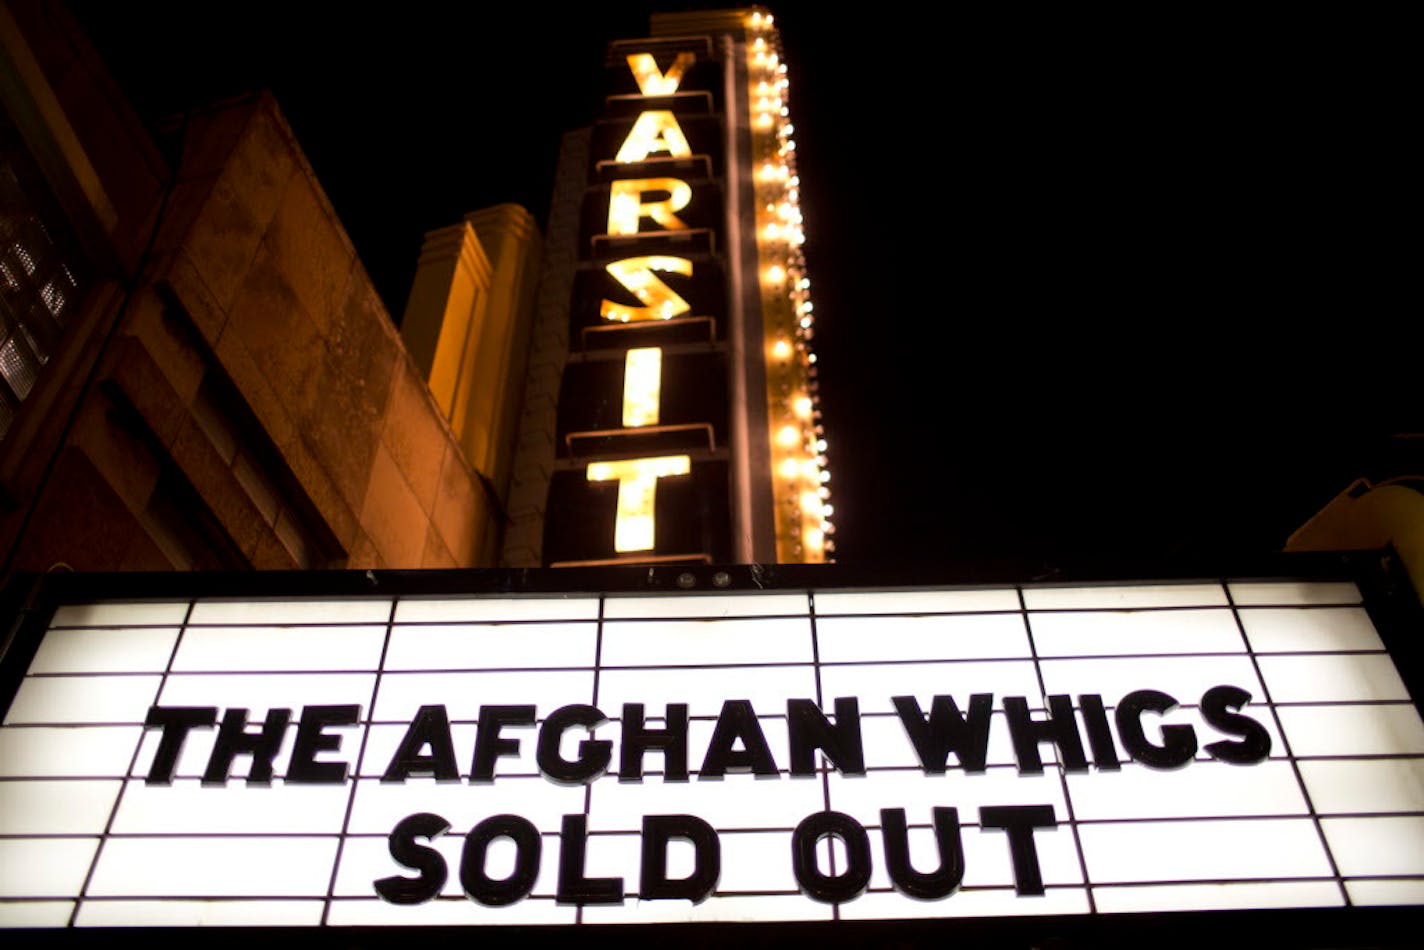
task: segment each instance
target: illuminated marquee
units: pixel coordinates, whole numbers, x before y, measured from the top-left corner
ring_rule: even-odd
[[[48,624],[0,727],[0,920],[11,926],[232,923],[322,925],[940,918],[1424,903],[1424,724],[1352,583],[1235,582],[1139,586],[684,594],[139,601],[61,607]]]

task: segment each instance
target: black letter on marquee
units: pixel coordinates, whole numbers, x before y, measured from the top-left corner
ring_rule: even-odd
[[[171,785],[177,761],[188,732],[194,728],[211,728],[216,725],[217,709],[213,707],[163,707],[151,706],[145,721],[145,727],[161,727],[162,731],[157,751],[145,780],[146,785]]]
[[[794,831],[792,842],[794,874],[800,887],[813,900],[824,903],[841,903],[850,901],[861,895],[868,885],[871,873],[871,861],[868,834],[854,818],[839,812],[826,811],[806,816]],[[839,837],[846,848],[848,866],[844,872],[834,876],[822,874],[817,865],[816,845],[822,838]]]
[[[1059,759],[1065,771],[1074,772],[1086,771],[1088,767],[1077,726],[1070,697],[1066,695],[1053,695],[1048,697],[1049,711],[1048,719],[1040,721],[1031,720],[1025,697],[1007,697],[1003,700],[1020,774],[1042,774],[1043,766],[1038,747],[1040,742],[1052,742],[1057,746]]]
[[[1188,725],[1169,725],[1161,727],[1163,746],[1155,746],[1146,739],[1141,720],[1144,711],[1166,713],[1177,707],[1178,703],[1173,697],[1155,690],[1139,690],[1126,695],[1118,704],[1115,713],[1119,734],[1124,747],[1134,759],[1153,769],[1172,769],[1181,767],[1191,760],[1198,748],[1194,729]]]
[[[981,806],[979,810],[981,827],[1002,829],[1007,832],[1015,878],[1015,887],[1017,895],[1043,895],[1044,889],[1033,833],[1034,828],[1057,828],[1057,823],[1053,805]]]
[[[644,816],[642,832],[642,854],[639,900],[670,899],[683,898],[699,904],[711,895],[720,876],[720,843],[716,831],[703,819],[689,815]],[[667,845],[673,837],[691,841],[694,848],[694,868],[690,877],[674,880],[667,878]]]
[[[594,781],[606,771],[611,760],[612,744],[609,740],[582,739],[578,744],[579,758],[572,762],[561,758],[560,746],[563,733],[573,727],[593,728],[608,722],[607,717],[594,706],[575,704],[559,708],[549,715],[540,730],[537,744],[536,757],[541,773],[550,781],[563,785],[584,784]]]
[[[439,782],[451,782],[459,779],[448,717],[444,705],[425,705],[419,709],[381,779],[382,783],[399,783],[414,775],[433,775]],[[430,754],[421,756],[420,752],[426,745],[430,745]]]
[[[1102,698],[1097,694],[1084,694],[1079,696],[1079,705],[1087,731],[1089,744],[1093,754],[1093,764],[1100,771],[1118,771],[1121,767],[1113,740]]]
[[[667,728],[662,730],[645,728],[644,705],[638,703],[625,703],[623,707],[619,777],[620,782],[642,781],[643,775],[643,754],[650,749],[662,750],[664,754],[664,782],[688,782],[687,750],[688,706],[683,703],[667,704],[665,720]]]
[[[318,762],[315,757],[319,751],[340,751],[341,736],[325,734],[322,729],[326,726],[353,725],[359,722],[361,707],[357,705],[303,706],[291,756],[285,775],[285,782],[293,784],[344,784],[350,766],[345,762]]]
[[[536,711],[534,705],[495,705],[480,707],[478,726],[469,781],[473,784],[493,782],[496,761],[501,756],[515,756],[519,754],[520,740],[500,737],[499,732],[503,725],[530,726],[536,722]]]
[[[622,903],[624,895],[623,878],[588,878],[584,877],[586,836],[586,816],[582,814],[569,814],[562,817],[559,868],[556,904]]]
[[[952,695],[934,696],[927,723],[915,697],[901,696],[892,699],[900,719],[914,747],[923,771],[927,774],[944,774],[949,754],[952,750],[967,773],[982,773],[986,770],[987,750],[992,712],[992,694],[973,694],[970,698],[968,720],[960,712]]]
[[[237,754],[252,754],[252,761],[246,781],[250,785],[271,785],[273,773],[273,761],[279,749],[291,714],[288,708],[269,709],[260,733],[252,734],[245,731],[248,709],[230,708],[224,714],[216,741],[202,779],[204,785],[221,785],[226,783],[233,760]]]
[[[777,777],[778,770],[758,721],[750,700],[725,700],[701,766],[699,777],[703,779],[720,779],[729,771],[751,771],[758,776]],[[734,751],[733,746],[739,738],[745,747],[740,751]]]
[[[835,698],[836,724],[832,726],[816,703],[807,699],[789,699],[787,705],[788,730],[791,764],[790,769],[792,776],[811,776],[816,774],[815,751],[819,748],[842,774],[865,775],[864,758],[857,697]]]
[[[965,868],[960,825],[956,807],[936,807],[932,809],[935,836],[940,857],[940,864],[937,870],[927,873],[916,872],[910,860],[905,809],[882,809],[880,813],[887,869],[895,888],[910,897],[922,900],[937,900],[953,894],[961,884]]]
[[[449,823],[441,816],[429,813],[418,813],[402,819],[391,832],[388,840],[391,857],[404,866],[420,872],[420,876],[414,879],[392,876],[375,881],[373,886],[379,896],[390,903],[405,905],[422,903],[436,897],[446,881],[448,873],[443,857],[436,850],[416,843],[415,838],[435,839],[449,829]]]
[[[467,836],[463,846],[460,870],[460,879],[464,892],[471,899],[486,906],[506,906],[527,897],[534,886],[540,865],[542,841],[537,828],[525,818],[508,814],[493,816],[478,823]],[[516,847],[515,867],[509,877],[503,880],[492,879],[484,872],[488,847],[493,840],[501,837],[511,838]]]
[[[1203,748],[1215,759],[1232,764],[1252,764],[1265,760],[1269,755],[1272,744],[1270,736],[1262,725],[1252,718],[1239,714],[1239,709],[1250,701],[1252,694],[1236,686],[1220,685],[1209,690],[1203,696],[1201,702],[1202,715],[1208,723],[1221,732],[1242,737],[1240,741],[1219,741],[1208,744]]]

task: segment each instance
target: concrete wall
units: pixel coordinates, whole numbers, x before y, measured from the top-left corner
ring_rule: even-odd
[[[109,233],[113,254],[60,356],[45,371],[45,385],[69,397],[26,402],[23,419],[0,444],[0,488],[9,496],[0,523],[8,570],[44,570],[63,564],[78,570],[168,569],[174,567],[280,567],[421,568],[493,565],[501,526],[490,494],[464,454],[404,346],[276,103],[268,95],[232,103],[190,119],[167,194],[132,195],[126,183],[154,175],[154,152],[140,135],[102,141],[113,92],[84,94],[83,48],[54,40],[43,17],[16,17],[47,83],[68,82],[69,117],[107,193],[130,196],[118,203],[124,221],[144,220],[148,226]]]

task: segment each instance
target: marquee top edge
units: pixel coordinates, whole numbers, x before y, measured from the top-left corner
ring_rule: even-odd
[[[1360,581],[1381,576],[1389,551],[1284,554],[1237,563],[1203,565],[1195,563],[1152,564],[1140,561],[1085,571],[1026,576],[1002,570],[949,571],[937,565],[872,566],[779,564],[697,565],[519,569],[274,571],[270,572],[59,573],[11,577],[8,596],[59,604],[91,601],[184,598],[363,597],[644,594],[669,596],[928,589],[1036,588],[1234,581]]]

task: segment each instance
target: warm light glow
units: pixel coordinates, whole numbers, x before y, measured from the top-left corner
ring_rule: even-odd
[[[750,72],[745,92],[755,159],[756,235],[760,260],[761,296],[768,320],[768,360],[773,361],[767,382],[768,420],[774,455],[772,472],[780,477],[776,484],[776,545],[779,556],[788,561],[812,562],[826,560],[822,537],[811,538],[805,533],[820,524],[824,461],[806,457],[807,442],[820,436],[810,431],[820,414],[815,402],[812,364],[816,358],[809,350],[814,321],[801,249],[806,240],[800,199],[800,179],[795,173],[794,127],[789,118],[786,68],[779,58],[772,34],[763,45],[748,35],[745,53]]]
[[[759,170],[758,177],[765,182],[772,182],[786,180],[789,173],[786,165],[771,161],[766,161],[761,166]]]
[[[650,550],[655,547],[655,501],[657,480],[663,477],[689,474],[691,457],[684,455],[590,463],[586,472],[589,481],[619,481],[614,548],[619,553]]]
[[[631,348],[626,354],[622,422],[625,427],[634,427],[656,425],[659,419],[662,348]]]
[[[606,265],[606,271],[642,302],[644,306],[630,306],[605,299],[601,302],[600,313],[605,319],[622,322],[668,319],[689,311],[691,307],[685,300],[654,275],[654,270],[690,276],[693,272],[692,262],[684,258],[668,256],[647,256],[622,259]]]
[[[692,152],[684,134],[673,113],[667,110],[650,110],[641,113],[617,153],[616,160],[619,164],[645,161],[650,154],[666,152],[670,156],[676,158],[690,157]]]
[[[695,61],[695,54],[691,52],[680,52],[666,72],[659,71],[653,56],[647,53],[631,54],[625,58],[637,82],[641,93],[648,96],[671,95],[676,92],[686,70],[692,66]]]
[[[667,230],[683,230],[688,226],[674,214],[688,205],[692,197],[692,189],[686,182],[674,177],[620,180],[611,182],[607,229],[609,235],[638,234],[641,218],[648,217]],[[653,193],[667,193],[667,198],[645,201],[643,196]]]

